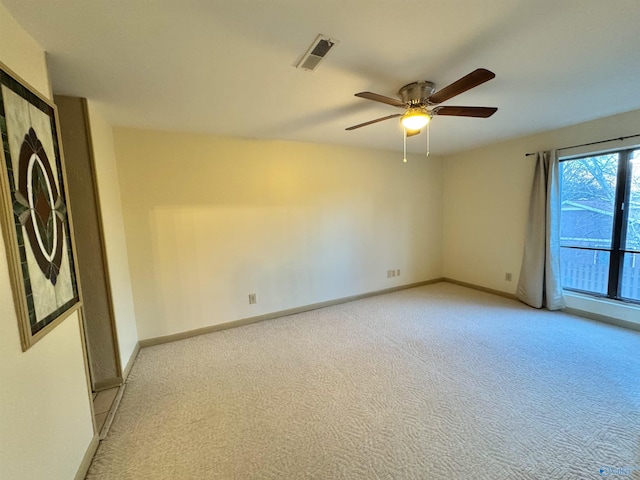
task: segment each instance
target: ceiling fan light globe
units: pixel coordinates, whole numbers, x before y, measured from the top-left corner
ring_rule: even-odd
[[[419,130],[426,126],[430,119],[429,114],[423,111],[410,111],[401,117],[401,121],[402,125],[408,130]]]

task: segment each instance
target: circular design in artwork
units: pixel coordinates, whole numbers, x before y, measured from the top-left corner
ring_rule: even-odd
[[[16,198],[23,207],[23,211],[18,218],[25,228],[31,249],[38,264],[45,277],[54,285],[56,284],[62,260],[63,250],[63,222],[65,218],[66,210],[57,188],[54,175],[42,144],[32,127],[23,140],[19,156],[19,182],[16,194]]]

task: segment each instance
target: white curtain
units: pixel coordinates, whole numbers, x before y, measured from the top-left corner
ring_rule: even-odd
[[[565,305],[560,276],[560,201],[559,168],[557,152],[553,150],[536,154],[536,166],[531,194],[527,229],[524,253],[517,290],[517,297],[525,303],[536,308],[545,307],[550,310],[564,309]]]

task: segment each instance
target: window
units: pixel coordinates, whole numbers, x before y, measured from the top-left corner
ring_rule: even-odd
[[[640,149],[630,149],[578,158],[560,160],[561,218],[560,236],[561,250],[561,268],[563,288],[616,299],[640,303]]]

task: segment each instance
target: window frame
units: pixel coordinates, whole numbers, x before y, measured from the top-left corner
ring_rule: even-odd
[[[578,155],[573,155],[559,158],[559,163],[574,161],[605,155],[618,154],[618,161],[616,179],[616,187],[614,195],[614,209],[611,244],[610,248],[573,246],[559,244],[561,248],[567,248],[576,250],[601,251],[609,253],[609,268],[607,282],[607,290],[606,294],[562,286],[563,290],[574,292],[598,298],[602,298],[636,305],[640,305],[640,300],[631,299],[620,296],[622,289],[622,275],[624,258],[625,254],[640,254],[640,250],[630,250],[626,248],[626,238],[632,175],[629,166],[632,153],[640,150],[640,145],[616,149],[586,153]],[[562,192],[562,183],[559,190]]]

